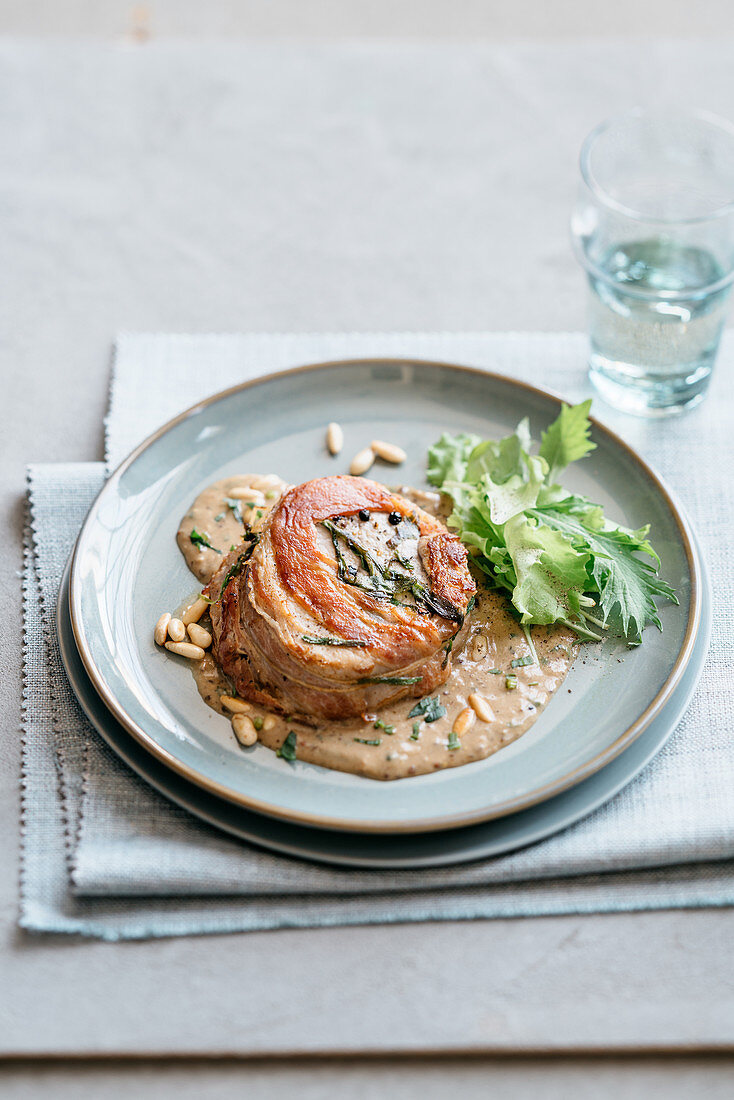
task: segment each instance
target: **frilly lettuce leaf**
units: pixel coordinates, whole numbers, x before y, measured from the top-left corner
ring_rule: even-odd
[[[542,433],[539,453],[547,462],[549,469],[548,483],[554,482],[557,475],[571,463],[582,458],[597,447],[589,438],[591,426],[588,416],[592,399],[588,400],[575,406],[569,406],[564,403],[557,419]]]
[[[447,481],[462,482],[465,476],[469,457],[474,449],[481,441],[478,436],[462,433],[452,436],[445,432],[436,444],[428,449],[427,478],[430,484],[440,487]]]
[[[521,422],[514,433],[500,440],[482,441],[472,434],[444,435],[429,451],[429,480],[450,496],[454,506],[448,522],[469,548],[474,564],[488,574],[497,586],[506,590],[524,624],[566,623],[584,636],[599,639],[597,628],[614,622],[631,644],[638,644],[648,622],[662,629],[656,601],[663,598],[677,603],[674,590],[658,576],[659,558],[649,540],[647,527],[634,531],[607,520],[601,506],[563,489],[556,481],[558,473],[593,450],[588,401],[576,406],[563,405],[559,416],[543,433],[538,455],[531,454],[532,443],[527,419]]]

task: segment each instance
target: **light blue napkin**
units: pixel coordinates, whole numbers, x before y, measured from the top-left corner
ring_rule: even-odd
[[[516,854],[456,868],[418,872],[365,872],[331,869],[265,852],[222,835],[161,798],[113,756],[83,718],[60,666],[52,616],[63,566],[87,509],[103,481],[101,465],[34,467],[30,473],[33,538],[25,565],[26,653],[22,925],[36,930],[71,931],[113,938],[294,926],[620,910],[634,908],[733,904],[734,896],[734,820],[734,764],[731,641],[719,617],[703,682],[683,723],[653,764],[608,805],[561,834]],[[353,337],[126,337],[120,341],[107,430],[111,461],[139,441],[136,436],[199,397],[201,366],[208,361],[207,390],[227,385],[255,366],[259,371],[304,360],[365,354],[409,354],[474,362],[532,376],[552,370],[554,387],[575,399],[584,381],[581,339],[567,336],[375,336]],[[694,518],[725,606],[731,606],[734,586],[719,517],[733,514],[714,456],[727,453],[731,404],[722,387],[708,406],[652,435],[647,424],[627,421],[654,451]],[[133,398],[143,377],[161,415],[130,428]],[[702,464],[711,471],[704,484],[684,471]],[[678,473],[674,460],[686,445],[689,459]],[[168,383],[172,362],[176,371],[175,404]],[[705,431],[695,429],[704,414]]]

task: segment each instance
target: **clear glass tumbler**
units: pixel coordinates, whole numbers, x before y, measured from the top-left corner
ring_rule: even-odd
[[[734,125],[705,112],[635,110],[600,124],[585,140],[580,155],[581,183],[572,221],[573,242],[589,282],[590,377],[601,396],[616,408],[646,416],[670,416],[698,404],[705,395],[727,311],[734,273]]]

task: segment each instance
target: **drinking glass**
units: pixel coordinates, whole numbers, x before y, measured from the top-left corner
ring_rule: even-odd
[[[600,395],[616,408],[646,416],[670,416],[698,404],[706,393],[728,307],[734,272],[734,126],[708,112],[636,110],[599,124],[584,141],[580,157],[581,182],[572,221],[573,242],[589,283],[590,378]]]

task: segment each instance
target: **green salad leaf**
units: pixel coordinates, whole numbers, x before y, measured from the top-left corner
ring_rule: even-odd
[[[678,602],[674,590],[658,576],[659,558],[648,539],[648,527],[631,530],[606,519],[602,507],[563,488],[556,479],[564,469],[596,448],[590,438],[589,401],[574,406],[563,405],[559,416],[543,433],[538,453],[533,455],[528,420],[523,420],[512,434],[499,441],[482,441],[472,434],[444,435],[428,452],[428,480],[452,498],[453,510],[447,522],[469,548],[474,563],[508,594],[524,625],[564,623],[582,636],[599,641],[598,629],[612,624],[622,632],[630,644],[638,644],[648,622],[662,629],[656,599]]]

